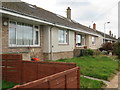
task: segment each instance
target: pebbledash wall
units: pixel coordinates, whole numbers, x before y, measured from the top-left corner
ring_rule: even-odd
[[[68,30],[68,35],[69,39],[68,40],[68,44],[59,44],[58,39],[58,32],[59,30],[63,30],[65,29],[55,27],[47,26],[46,26],[44,31],[44,35],[47,37],[44,37],[44,41],[48,41],[46,42],[44,42],[44,50],[43,48],[44,55],[47,59],[52,60],[54,60],[66,58],[72,58],[73,56],[74,45],[75,47],[74,43],[75,44],[74,38],[75,36],[74,31],[72,31]]]
[[[29,47],[31,48],[27,47],[9,47],[9,27],[8,25],[6,26],[3,25],[2,28],[2,52],[5,53],[21,53],[23,56],[23,60],[30,60],[30,57],[37,57],[41,59],[42,60],[55,60],[65,58],[71,58],[73,57],[74,43],[75,43],[74,40],[74,33],[73,31],[69,31],[69,40],[68,44],[64,45],[60,45],[58,42],[58,30],[61,28],[56,28],[51,26],[45,25],[40,25],[40,47]],[[5,22],[9,22],[10,19],[6,18],[3,18],[3,23]]]

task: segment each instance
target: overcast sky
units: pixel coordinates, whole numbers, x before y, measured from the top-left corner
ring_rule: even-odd
[[[113,34],[118,36],[118,4],[119,0],[23,0],[21,1],[27,2],[29,3],[45,9],[55,13],[63,16],[66,17],[66,10],[68,6],[71,8],[72,19],[80,23],[81,24],[85,25],[89,27],[90,25],[92,28],[92,24],[95,23],[97,24],[97,30],[102,31],[103,33],[104,29],[104,23],[110,21],[110,24],[106,24],[106,33],[109,33],[109,30],[111,30]]]

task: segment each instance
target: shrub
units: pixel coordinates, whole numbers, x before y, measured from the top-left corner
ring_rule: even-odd
[[[113,44],[109,42],[105,43],[104,43],[101,48],[99,48],[100,51],[104,51],[103,50],[108,52],[112,50],[113,50]]]
[[[108,52],[103,50],[102,53],[104,55],[108,55]]]
[[[94,53],[94,55],[101,55],[102,54],[100,50],[95,50]]]
[[[80,56],[92,56],[94,52],[93,50],[89,49],[82,49],[81,52]]]
[[[116,42],[118,43],[114,43],[113,46],[113,53],[117,55],[120,60],[120,42]]]

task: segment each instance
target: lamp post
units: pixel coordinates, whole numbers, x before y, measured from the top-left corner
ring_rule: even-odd
[[[105,43],[105,28],[106,24],[109,24],[111,22],[105,22],[104,25],[104,39],[103,43]]]

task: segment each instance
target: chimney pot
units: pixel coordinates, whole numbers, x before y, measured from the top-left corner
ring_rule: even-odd
[[[109,33],[110,37],[112,33],[110,29]]]
[[[71,19],[71,10],[69,6],[67,9],[67,18],[70,19]]]
[[[96,24],[94,22],[93,27],[93,29],[96,30]]]
[[[114,38],[116,38],[116,35],[114,35]]]
[[[113,33],[112,36],[113,38]]]

